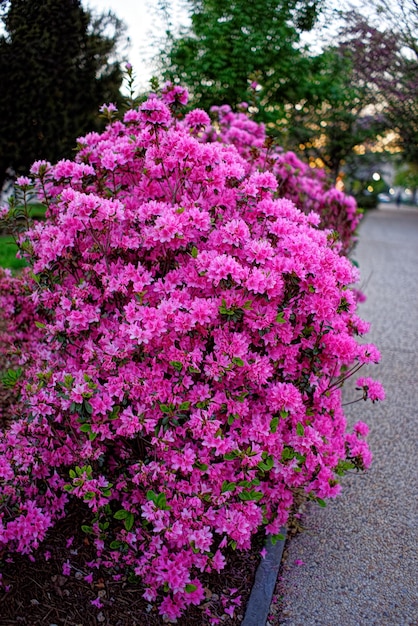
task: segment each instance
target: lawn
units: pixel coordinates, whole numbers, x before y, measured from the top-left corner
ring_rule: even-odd
[[[23,259],[16,258],[17,247],[14,241],[13,237],[6,235],[0,235],[0,267],[9,268],[13,270],[17,270],[21,269],[27,265]]]
[[[13,271],[20,270],[28,264],[22,259],[16,258],[17,247],[12,237],[8,235],[0,235],[0,267],[9,268]],[[29,214],[32,219],[37,220],[45,218],[46,207],[42,204],[37,202],[29,204]],[[17,207],[18,210],[22,207]]]

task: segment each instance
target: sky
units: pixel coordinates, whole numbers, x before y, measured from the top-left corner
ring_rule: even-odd
[[[82,0],[83,6],[100,13],[104,13],[110,10],[118,16],[127,26],[127,35],[130,40],[130,48],[122,51],[133,66],[138,88],[145,88],[149,86],[149,81],[153,74],[152,57],[157,51],[157,47],[152,43],[164,34],[166,27],[163,14],[158,9],[158,0]],[[171,10],[170,18],[175,28],[189,24],[187,13],[181,7],[181,0],[170,0]]]

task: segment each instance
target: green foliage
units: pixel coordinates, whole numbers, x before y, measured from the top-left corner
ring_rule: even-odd
[[[243,0],[227,3],[216,0],[189,0],[192,23],[191,29],[178,38],[169,37],[162,58],[165,78],[185,84],[191,91],[192,103],[207,110],[213,105],[226,103],[234,106],[243,101],[250,102],[254,118],[267,124],[270,134],[278,136],[282,146],[298,153],[302,152],[307,160],[325,167],[335,182],[343,164],[357,146],[374,140],[383,127],[382,120],[374,116],[362,117],[373,96],[366,82],[355,81],[350,54],[344,49],[334,45],[319,54],[311,54],[308,48],[301,45],[301,33],[313,27],[326,3],[321,0],[316,2],[297,0],[257,0],[250,2]]]
[[[418,163],[413,163],[401,166],[396,173],[394,182],[396,186],[397,185],[404,187],[408,187],[414,190],[418,189]]]
[[[4,235],[0,237],[0,267],[9,268],[13,270],[17,270],[21,269],[27,265],[23,259],[17,259],[16,254],[18,249],[13,237]]]
[[[96,18],[83,9],[79,0],[11,0],[2,4],[2,19],[6,33],[0,37],[0,82],[1,86],[0,111],[0,187],[6,176],[6,170],[11,169],[18,173],[25,173],[35,159],[47,159],[52,161],[71,156],[76,138],[85,132],[97,128],[97,109],[105,102],[119,102],[122,72],[118,62],[112,60],[117,43],[123,32],[122,23],[111,13]]]
[[[304,78],[309,61],[301,48],[297,46],[302,31],[311,28],[323,3],[322,0],[263,0],[224,2],[220,0],[189,0],[192,17],[191,30],[177,39],[169,37],[166,48],[162,55],[164,78],[182,82],[191,90],[192,104],[208,109],[214,104],[228,103],[234,105],[249,99],[249,84],[255,80],[261,88],[259,106],[265,112],[269,105],[288,102],[297,102],[303,94]]]
[[[307,160],[316,161],[317,165],[325,166],[335,182],[340,172],[341,167],[351,156],[356,147],[373,143],[378,135],[386,130],[386,121],[380,116],[365,113],[373,101],[374,95],[367,82],[357,81],[353,69],[351,57],[342,47],[329,47],[322,54],[317,56],[311,66],[311,74],[307,80],[309,84],[308,97],[296,105],[289,114],[287,122],[291,131],[286,146],[297,151],[302,150]]]

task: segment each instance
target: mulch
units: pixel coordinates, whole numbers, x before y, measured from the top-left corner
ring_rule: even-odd
[[[93,583],[86,582],[84,578],[91,570],[86,564],[94,559],[94,548],[80,528],[83,518],[83,505],[72,505],[66,518],[60,521],[48,535],[41,547],[32,557],[14,554],[3,555],[0,571],[3,575],[3,587],[0,591],[0,626],[160,626],[165,623],[156,608],[143,599],[141,584],[131,584],[124,575],[115,582],[108,571],[95,570]],[[192,607],[177,623],[182,626],[203,626],[209,623],[204,611],[209,608],[213,616],[217,615],[225,626],[237,626],[241,623],[259,560],[259,546],[246,553],[235,552],[230,555],[226,569],[219,574],[207,575],[204,580],[207,597],[205,602],[198,607]],[[227,595],[230,588],[238,589],[233,596],[242,595],[242,604],[233,619],[224,615],[221,602],[222,594]],[[63,575],[63,565],[68,561],[71,567],[69,575]],[[103,606],[98,608],[90,603],[98,598]],[[72,538],[71,546],[67,548],[67,541]],[[50,553],[49,560],[45,559],[45,552]]]
[[[116,565],[113,573],[108,570],[93,570],[93,583],[83,580],[92,570],[87,564],[95,559],[95,549],[88,537],[81,529],[82,524],[88,523],[88,507],[81,502],[72,502],[64,519],[59,521],[50,531],[39,549],[32,556],[0,552],[0,626],[161,626],[165,623],[156,608],[143,599],[142,594],[144,590],[139,582],[131,583],[125,574],[115,581],[112,574],[118,573]],[[220,573],[215,573],[202,577],[206,593],[206,601],[198,607],[192,607],[176,623],[181,626],[204,626],[210,623],[204,611],[209,610],[212,616],[218,616],[223,626],[238,626],[242,621],[260,557],[262,537],[255,537],[253,550],[246,552],[231,551],[227,559],[227,567]],[[234,597],[241,596],[241,603],[232,619],[224,613],[221,600],[228,595],[231,588],[236,590]],[[13,392],[0,383],[0,422],[5,418],[14,399]],[[70,566],[69,574],[64,576],[63,567],[68,562]],[[99,598],[102,606],[98,608],[91,603]],[[8,428],[4,420],[0,426]]]

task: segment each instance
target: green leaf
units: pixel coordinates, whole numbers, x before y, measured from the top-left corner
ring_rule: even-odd
[[[122,542],[118,540],[117,540],[110,542],[110,547],[112,550],[116,550],[120,548],[122,546]]]
[[[153,501],[154,503],[157,497],[157,494],[153,491],[152,490],[148,490],[146,494],[146,499],[149,501]]]
[[[113,517],[118,520],[123,520],[127,519],[130,514],[129,512],[124,509],[120,509],[115,513]]]
[[[281,410],[280,412],[280,416],[282,419],[286,419],[288,417],[289,413],[289,412],[285,410]]]
[[[304,428],[303,424],[299,422],[296,427],[296,431],[299,436],[303,436],[305,431]]]
[[[92,432],[91,431],[91,425],[88,423],[83,423],[80,427],[80,431],[86,433]]]
[[[20,367],[15,370],[13,369],[8,369],[6,373],[2,378],[2,381],[4,385],[8,387],[12,387],[16,385],[23,371],[21,367]]]
[[[343,461],[340,461],[335,469],[335,473],[340,476],[344,475],[348,470],[356,468],[355,467],[355,466],[351,461],[347,461],[341,460]]]
[[[92,534],[93,532],[93,530],[92,526],[84,525],[82,525],[81,528],[81,530],[87,534]]]
[[[169,413],[171,410],[169,406],[165,404],[160,404],[160,410],[164,413]]]
[[[197,258],[198,254],[198,249],[194,246],[193,246],[191,251],[191,255],[193,258]]]
[[[221,493],[232,491],[236,488],[236,483],[232,482],[224,481],[221,488]]]
[[[274,464],[274,459],[270,456],[266,458],[258,464],[258,467],[262,470],[266,472],[271,470],[273,468]]]
[[[190,407],[190,401],[186,401],[182,403],[181,403],[179,407],[179,410],[182,411],[188,410]]]
[[[273,546],[279,541],[284,541],[285,539],[285,535],[280,533],[279,534],[273,535],[270,538],[271,542]]]
[[[180,372],[182,370],[183,366],[183,365],[181,362],[177,361],[169,361],[170,365],[175,369]]]
[[[129,511],[128,515],[125,520],[124,525],[127,532],[128,530],[128,532],[133,528],[134,522],[134,514],[130,512]]]
[[[227,460],[233,460],[235,459],[239,456],[239,452],[235,451],[231,451],[233,452],[227,453],[224,456],[224,458]]]
[[[282,460],[289,460],[294,458],[296,453],[295,452],[292,448],[285,446],[282,452]]]
[[[121,407],[119,405],[115,405],[113,408],[111,413],[109,417],[110,420],[114,420],[118,418]]]
[[[241,358],[237,357],[233,357],[232,360],[233,363],[239,367],[243,367],[245,364],[243,360]]]
[[[276,433],[279,422],[279,418],[277,417],[273,417],[270,423],[270,432],[274,434],[275,433]]]
[[[324,508],[326,507],[326,503],[323,499],[319,498],[316,498],[316,501],[320,507]]]
[[[161,493],[156,497],[155,502],[156,506],[161,509],[164,509],[166,506],[166,495],[165,493]]]
[[[35,322],[35,326],[40,329],[42,329],[46,327],[46,325],[40,322],[36,321]]]
[[[93,413],[93,408],[91,404],[91,403],[86,400],[83,400],[83,405],[86,412],[90,415]]]
[[[197,586],[193,584],[186,584],[185,588],[185,592],[187,593],[191,593],[194,592],[197,588]]]
[[[76,478],[76,474],[74,470],[70,469],[69,472],[70,479],[71,478],[73,479]]]
[[[282,310],[281,312],[277,314],[276,319],[276,323],[277,323],[281,324],[286,323],[286,319],[284,317],[284,313]]]
[[[262,492],[258,492],[254,490],[250,490],[252,491],[244,491],[240,493],[238,497],[243,501],[257,501],[261,500],[264,495]]]

